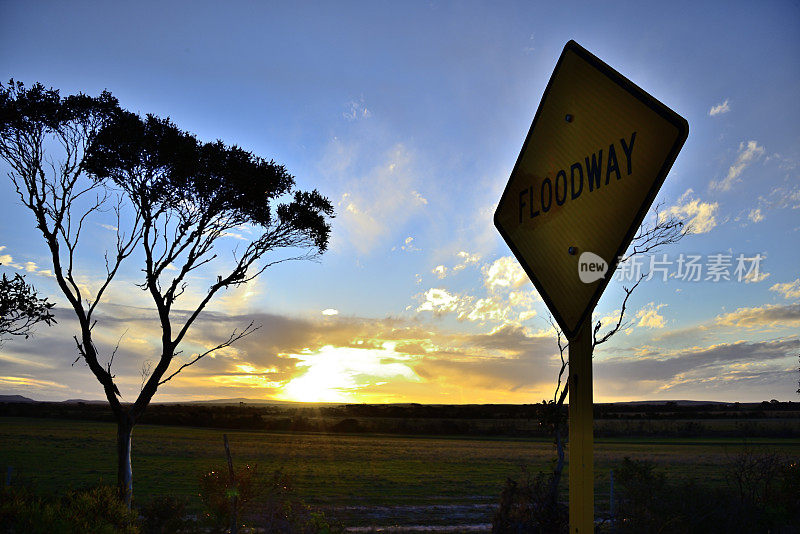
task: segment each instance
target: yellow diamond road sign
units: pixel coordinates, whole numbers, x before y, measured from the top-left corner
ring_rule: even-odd
[[[564,332],[571,338],[593,309],[613,274],[618,259],[627,249],[688,135],[688,122],[576,43],[570,40],[561,54],[494,216],[495,225],[533,282]]]

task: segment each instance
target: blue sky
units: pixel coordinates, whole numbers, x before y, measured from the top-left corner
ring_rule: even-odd
[[[650,280],[639,287],[628,305],[629,327],[595,353],[596,401],[684,398],[751,401],[796,398],[800,316],[800,106],[800,7],[791,2],[623,3],[333,2],[277,4],[188,2],[118,4],[0,2],[0,75],[30,83],[38,81],[67,93],[111,91],[128,110],[165,116],[205,140],[221,139],[286,165],[301,189],[319,188],[336,206],[331,247],[318,263],[290,263],[271,268],[253,284],[219,298],[188,345],[195,351],[252,318],[265,326],[251,338],[189,369],[160,390],[156,400],[245,396],[302,400],[436,402],[535,402],[552,395],[557,353],[545,308],[492,224],[492,216],[562,47],[572,38],[687,119],[691,132],[656,201],[694,226],[695,233],[663,251],[673,261],[682,255],[762,255],[759,276],[740,281]],[[44,399],[101,398],[101,389],[75,356],[70,340],[76,326],[63,308],[56,328],[39,328],[33,339],[6,341],[0,348],[0,390]],[[97,334],[109,352],[122,332],[120,321],[135,325],[123,339],[117,374],[127,398],[138,392],[141,361],[155,357],[156,325],[135,285],[141,273],[134,262],[125,267],[105,306]],[[48,256],[30,217],[5,178],[0,184],[0,271],[21,273],[60,306],[65,303],[48,274]],[[102,270],[102,252],[113,237],[99,218],[84,241],[83,272],[89,288]],[[622,300],[621,283],[612,282],[597,307],[596,319],[613,317]],[[235,236],[222,249],[233,249]]]

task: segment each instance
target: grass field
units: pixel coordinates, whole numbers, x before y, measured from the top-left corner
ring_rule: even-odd
[[[518,475],[523,464],[533,471],[548,468],[554,455],[551,443],[544,440],[473,438],[448,438],[227,431],[235,463],[257,464],[262,473],[281,468],[292,476],[297,493],[310,504],[331,508],[350,525],[405,523],[412,524],[436,523],[459,515],[460,521],[481,523],[491,521],[491,505],[497,501],[506,477]],[[18,480],[46,493],[69,487],[115,481],[115,425],[85,421],[0,417],[0,468],[13,467]],[[186,495],[194,512],[201,506],[197,493],[199,475],[212,466],[224,467],[223,431],[217,429],[139,425],[133,432],[134,496],[145,501],[150,495]],[[694,438],[609,438],[595,440],[595,475],[597,511],[606,509],[610,469],[625,457],[653,460],[669,477],[694,477],[711,484],[724,484],[724,465],[746,445],[739,438],[698,439]],[[757,451],[781,452],[800,459],[800,443],[795,439],[760,438],[747,441]]]

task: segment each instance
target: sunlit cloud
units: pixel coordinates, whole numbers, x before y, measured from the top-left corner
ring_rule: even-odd
[[[471,310],[467,312],[463,312],[463,318],[473,321],[479,321],[481,322],[492,321],[496,322],[501,321],[506,321],[512,317],[513,310],[499,299],[495,297],[490,297],[478,299],[475,303]]]
[[[770,287],[770,291],[776,292],[782,295],[786,299],[800,298],[800,277],[791,282],[781,283],[777,283]]]
[[[18,269],[23,269],[23,266],[14,262],[12,255],[8,254],[2,254],[0,257],[0,263],[4,266],[12,267]],[[7,247],[5,246],[0,247],[0,251],[4,250]]]
[[[245,284],[230,287],[220,292],[212,304],[212,308],[233,315],[242,314],[251,308],[253,303],[261,293],[261,284],[257,278]]]
[[[327,308],[329,309],[322,310],[321,314],[325,316],[334,316],[339,314],[338,310],[331,308]]]
[[[32,388],[50,388],[65,389],[68,387],[55,381],[36,379],[30,377],[10,376],[0,376],[0,385],[15,388],[19,387]]]
[[[764,221],[765,217],[760,208],[750,210],[748,217],[752,222],[757,223]]]
[[[697,397],[713,400],[714,396],[733,388],[743,393],[746,389],[761,390],[769,383],[774,388],[781,373],[785,373],[786,365],[800,346],[800,341],[796,338],[754,342],[717,343],[706,347],[693,347],[682,350],[659,350],[652,354],[637,354],[633,356],[617,356],[601,360],[595,365],[596,392],[613,397],[627,392],[641,398],[673,398],[679,392],[688,392]]]
[[[529,279],[517,260],[512,256],[506,256],[498,259],[483,268],[484,280],[484,284],[490,292],[494,292],[498,290],[508,290],[520,288],[527,283],[529,283]]]
[[[482,257],[480,254],[474,254],[464,251],[460,251],[455,255],[458,259],[456,263],[450,268],[444,265],[437,265],[432,271],[439,279],[443,279],[450,273],[454,273],[465,270],[467,266],[479,263]]]
[[[728,191],[737,183],[741,181],[740,177],[744,170],[762,156],[765,150],[763,146],[758,145],[757,141],[752,140],[740,143],[739,149],[736,160],[733,165],[731,165],[725,178],[718,181],[712,181],[709,187],[713,190],[724,191]]]
[[[784,327],[796,327],[800,326],[800,304],[796,304],[785,306],[767,304],[762,306],[739,308],[733,312],[720,315],[715,319],[715,323],[719,325],[750,329],[759,328],[767,328],[772,329]]]
[[[435,314],[439,314],[456,311],[464,305],[464,299],[458,296],[451,294],[446,290],[441,288],[431,288],[422,295],[423,300],[416,310],[417,312],[430,311]]]
[[[749,271],[745,274],[744,279],[745,283],[757,283],[765,280],[772,275],[768,272],[762,271],[758,271],[754,269],[754,270]]]
[[[685,221],[685,232],[690,233],[700,234],[710,232],[717,224],[715,217],[719,206],[718,203],[703,202],[696,198],[692,198],[693,190],[689,188],[678,200],[676,204],[665,209],[659,214],[663,222],[667,217],[673,216]]]
[[[646,328],[655,329],[665,328],[666,324],[665,318],[659,314],[659,310],[667,304],[660,304],[656,305],[653,301],[638,310],[635,316],[638,321],[637,326]]]
[[[414,242],[414,237],[408,236],[410,237],[405,238],[402,245],[400,247],[401,250],[409,252],[417,252],[422,250],[416,246]],[[391,249],[395,251],[395,248]]]
[[[481,260],[482,256],[479,254],[471,254],[465,251],[459,251],[456,255],[460,260],[455,266],[454,264],[453,271],[456,272],[464,269],[471,264],[475,264]]]

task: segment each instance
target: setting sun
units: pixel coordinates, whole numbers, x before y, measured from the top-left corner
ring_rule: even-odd
[[[289,355],[302,361],[296,365],[298,369],[305,369],[304,373],[289,381],[283,388],[279,397],[285,400],[308,402],[362,402],[367,400],[358,394],[362,388],[383,385],[387,379],[419,382],[420,379],[408,365],[396,360],[409,358],[394,351],[394,344],[384,343],[382,349],[369,348],[324,346],[316,352]],[[376,400],[372,394],[370,401]]]

